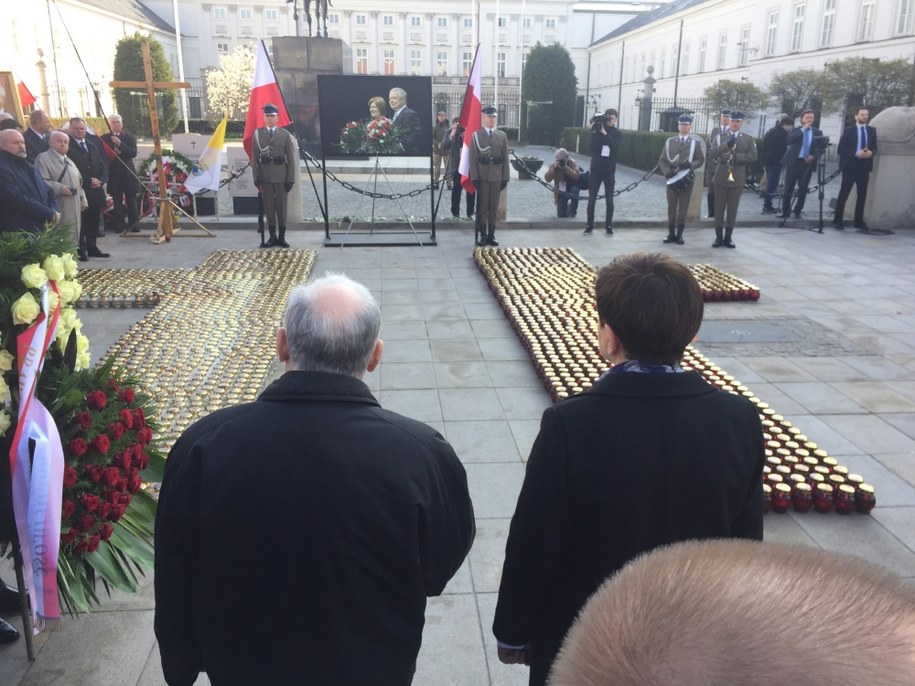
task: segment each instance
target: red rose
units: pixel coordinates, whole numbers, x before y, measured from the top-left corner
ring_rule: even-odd
[[[117,488],[122,492],[126,492],[128,485],[128,479],[125,477],[121,477],[118,481]]]
[[[61,543],[69,543],[74,540],[79,533],[77,529],[71,527],[67,533],[61,535]]]
[[[120,475],[119,471],[117,467],[109,467],[104,469],[104,478],[107,485],[113,487],[117,485]]]
[[[89,493],[83,493],[80,497],[80,503],[87,512],[93,512],[99,507],[99,498],[97,495]]]
[[[88,444],[85,439],[78,437],[75,438],[70,440],[67,445],[69,452],[76,457],[81,457],[88,451]]]
[[[88,394],[86,400],[87,404],[91,409],[98,410],[104,409],[107,403],[107,398],[103,391],[97,390],[98,391],[93,391]]]
[[[111,507],[110,503],[104,501],[100,501],[96,513],[100,519],[107,519],[110,512]]]
[[[124,506],[125,508],[129,505],[131,501],[133,496],[129,493],[123,491],[119,496],[119,506]]]
[[[117,491],[113,490],[107,490],[104,495],[105,499],[112,505],[117,505],[119,501],[119,495],[120,495]]]
[[[99,465],[95,464],[91,464],[84,468],[84,472],[87,476],[89,480],[95,483],[99,482],[102,477],[104,472],[103,468]]]
[[[149,427],[143,427],[138,433],[138,438],[139,442],[143,445],[148,445],[151,441],[153,436],[152,431]]]
[[[126,429],[122,423],[118,422],[111,422],[106,427],[106,432],[111,439],[115,440],[120,439]]]
[[[100,542],[100,536],[96,534],[90,537],[88,545],[88,549],[87,552],[94,552],[98,549]]]
[[[120,390],[120,387],[118,383],[113,379],[109,379],[107,385],[107,387],[111,390],[116,393]]]
[[[134,403],[135,399],[135,393],[133,389],[129,388],[125,388],[124,390],[119,393],[119,398],[124,402],[128,404]]]
[[[63,487],[66,489],[72,488],[77,481],[78,477],[77,471],[71,467],[66,467],[64,471],[63,478]]]
[[[126,429],[131,429],[133,426],[133,416],[131,411],[126,409],[118,411],[119,417],[121,421]]]
[[[140,470],[145,470],[149,463],[149,455],[141,451],[137,456],[137,468]]]
[[[129,479],[128,488],[129,493],[136,494],[140,489],[142,485],[142,481],[138,474]]]
[[[103,454],[107,453],[110,447],[110,441],[108,437],[104,434],[100,434],[92,440],[92,446],[98,451]]]
[[[90,413],[86,411],[83,411],[77,414],[77,422],[79,426],[85,429],[91,427],[93,422],[92,417]]]
[[[134,421],[136,428],[142,428],[145,424],[145,413],[142,407],[139,407],[132,410]]]
[[[64,499],[62,503],[62,519],[69,519],[73,516],[76,506],[74,501],[69,499]]]
[[[122,467],[124,470],[128,470],[131,468],[132,458],[132,450],[128,449],[120,453],[118,457],[121,459],[116,458],[115,463]]]
[[[109,516],[109,520],[116,522],[120,520],[126,510],[126,505],[113,505]]]
[[[88,552],[88,541],[85,539],[81,539],[75,544],[74,548],[74,552],[78,554],[82,554]]]
[[[96,521],[96,517],[90,514],[86,514],[81,517],[77,520],[76,528],[82,532],[86,532],[90,530]]]
[[[110,538],[114,530],[114,528],[109,522],[105,522],[100,525],[99,530],[99,536],[101,540],[106,541]]]

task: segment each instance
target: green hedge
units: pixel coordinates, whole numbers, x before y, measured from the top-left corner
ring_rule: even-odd
[[[619,152],[618,161],[621,165],[645,171],[652,169],[657,165],[664,143],[672,135],[667,132],[650,132],[623,130],[623,137]],[[571,151],[590,156],[591,130],[586,127],[568,127],[563,130],[559,144]],[[757,161],[747,167],[747,182],[756,183],[761,178],[763,170],[761,154]],[[756,138],[757,150],[762,150],[762,139]]]

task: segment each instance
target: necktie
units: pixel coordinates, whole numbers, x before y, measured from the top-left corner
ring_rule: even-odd
[[[681,136],[680,141],[681,145],[685,145],[686,141],[686,139],[682,137]]]
[[[866,128],[862,126],[863,127],[859,127],[859,140],[860,144],[859,146],[859,150],[863,150],[867,148],[867,141]]]
[[[85,151],[84,152],[88,153],[88,148],[85,140],[81,140],[80,143],[81,148]]]

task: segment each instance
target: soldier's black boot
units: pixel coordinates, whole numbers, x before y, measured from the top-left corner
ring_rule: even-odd
[[[677,227],[675,239],[678,245],[683,245],[685,241],[684,242],[683,236],[685,225],[678,225]]]
[[[668,233],[667,237],[663,241],[663,243],[668,244],[676,242],[675,230],[673,224],[670,224],[668,228]]]
[[[732,234],[733,230],[733,226],[729,228],[726,228],[724,238],[723,245],[728,248],[735,248],[736,246],[731,239]]]
[[[269,237],[266,242],[267,243],[262,243],[262,247],[272,247],[276,245],[276,230],[274,226],[268,226]]]
[[[279,232],[278,237],[274,244],[276,246],[284,248],[290,248],[289,244],[285,241],[286,227],[282,225],[279,228]]]
[[[714,195],[712,192],[708,192],[707,195],[708,213],[707,217],[711,218],[715,216],[715,206]]]
[[[498,247],[499,243],[495,240],[494,236],[495,232],[495,225],[491,224],[488,227],[488,231],[486,239],[486,245],[494,247]]]
[[[720,227],[715,227],[716,238],[712,245],[713,248],[718,248],[722,246],[723,242],[723,229]]]
[[[481,247],[486,245],[486,238],[485,227],[481,223],[477,222],[475,224],[475,245]]]

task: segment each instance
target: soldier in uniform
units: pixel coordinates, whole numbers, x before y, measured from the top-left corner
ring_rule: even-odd
[[[705,159],[703,150],[704,142],[697,136],[691,134],[691,127],[693,119],[690,115],[684,114],[678,118],[678,135],[668,139],[660,155],[659,164],[661,171],[667,179],[673,178],[678,172],[685,171],[694,172],[703,166]],[[677,183],[667,185],[668,221],[669,233],[663,242],[667,244],[674,243],[682,245],[687,211],[693,187],[694,179],[690,173]]]
[[[730,248],[736,247],[731,239],[738,208],[746,181],[746,164],[754,162],[758,159],[758,153],[754,137],[740,132],[744,118],[743,113],[735,111],[730,114],[730,129],[720,135],[720,143],[710,148],[709,154],[718,160],[713,179],[716,197],[715,212],[716,239],[711,247],[717,248],[723,246]]]
[[[290,247],[285,239],[287,208],[287,194],[293,188],[298,160],[297,146],[291,134],[287,131],[277,126],[278,116],[278,107],[269,103],[263,107],[265,126],[255,130],[253,137],[252,156],[252,166],[255,185],[262,191],[269,237],[260,247]]]
[[[713,159],[708,153],[706,157],[707,164],[705,178],[705,184],[707,188],[708,217],[715,217],[715,200],[713,178],[717,165],[717,159]],[[707,141],[707,153],[712,147],[720,144],[721,140],[721,136],[729,130],[731,111],[730,109],[722,109],[720,113],[720,125],[714,128],[710,134]]]
[[[483,128],[473,133],[469,151],[469,164],[470,178],[479,195],[477,203],[477,245],[499,246],[494,237],[501,190],[506,187],[509,179],[508,143],[505,133],[496,129],[497,110],[493,105],[482,109],[483,117]]]

